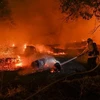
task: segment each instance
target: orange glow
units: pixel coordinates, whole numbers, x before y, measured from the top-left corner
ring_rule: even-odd
[[[11,66],[12,70],[14,68],[23,67],[24,65],[28,66],[33,60],[33,58],[32,58],[36,53],[43,54],[51,55],[56,56],[63,55],[67,55],[67,54],[60,46],[65,48],[68,43],[86,42],[84,41],[86,41],[88,37],[93,38],[93,40],[99,44],[100,44],[100,32],[98,27],[98,29],[94,34],[90,34],[93,32],[91,32],[95,27],[99,25],[100,22],[93,17],[93,18],[87,21],[80,18],[76,20],[68,22],[67,23],[64,16],[61,12],[59,8],[59,2],[55,2],[55,0],[22,0],[22,3],[21,0],[7,0],[9,1],[9,5],[11,8],[13,21],[15,22],[15,25],[11,25],[10,21],[5,21],[0,22],[0,33],[1,31],[0,38],[0,57],[3,58],[12,57],[10,58],[15,58],[16,62],[14,62]],[[28,45],[29,44],[33,44],[36,49],[36,52],[31,55],[32,57],[29,58],[29,60],[27,60],[28,58],[24,55],[23,51],[24,52]],[[55,49],[57,48],[50,48],[46,45],[53,45],[56,44],[60,45],[58,49],[62,49],[62,51],[58,52]],[[73,50],[77,49],[76,44],[74,48],[74,46],[70,46],[69,49],[73,49]],[[8,66],[7,64],[4,68],[9,67],[9,65],[7,62]],[[11,50],[13,49],[10,47],[15,47],[17,48],[12,48],[15,50]],[[81,46],[82,50],[84,47],[85,46]],[[23,56],[23,55],[27,58],[22,58]],[[34,59],[36,59],[35,56]],[[17,53],[14,52],[16,51]],[[15,56],[18,55],[17,57]],[[60,0],[56,0],[58,1]]]
[[[43,45],[36,45],[35,47],[38,52],[43,53],[49,54],[52,55],[56,55],[54,56],[59,55],[66,55],[66,53],[64,52],[56,52],[58,53],[54,52],[52,52],[54,51],[50,48],[42,44]]]
[[[26,49],[27,45],[28,44],[24,44],[24,49]]]
[[[22,67],[23,65],[22,61],[20,56],[18,55],[16,59],[16,63],[15,66],[18,67]]]
[[[24,65],[22,63],[18,63],[14,65],[17,67],[22,67]]]
[[[50,72],[53,73],[55,73],[55,68],[52,68]]]
[[[15,44],[13,42],[12,47],[15,47]]]
[[[49,71],[52,73],[54,73],[54,70]]]
[[[17,57],[20,62],[20,60],[21,56],[20,58],[19,54]]]
[[[8,21],[0,24],[0,32],[3,34],[0,34],[0,43],[3,44],[7,44],[10,42],[11,44],[14,40],[15,44],[22,44],[26,43],[24,42],[37,45],[35,44],[59,44],[63,46],[65,46],[68,42],[76,40],[76,41],[80,41],[84,38],[86,39],[91,36],[92,37],[94,38],[96,42],[100,43],[100,39],[99,28],[98,29],[95,33],[95,35],[87,34],[90,33],[95,27],[95,26],[99,24],[99,22],[97,23],[95,18],[93,18],[88,21],[80,18],[74,21],[69,22],[65,22],[67,21],[62,19],[65,19],[64,16],[59,9],[59,2],[55,2],[55,0],[23,0],[23,2],[20,1],[22,0],[9,0],[9,4],[11,8],[12,12],[12,17],[16,25],[12,26],[11,25]]]
[[[44,46],[46,45],[40,44],[36,45],[35,46],[37,51],[41,53],[47,53],[49,54],[54,53],[49,49],[51,48]]]
[[[24,44],[23,49],[24,52],[27,47],[27,44]]]

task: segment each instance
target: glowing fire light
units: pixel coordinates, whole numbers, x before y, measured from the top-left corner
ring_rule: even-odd
[[[27,45],[26,43],[24,46],[24,49],[26,49]]]
[[[83,42],[86,40],[82,39]]]
[[[24,64],[20,63],[15,64],[16,67],[20,66],[18,67],[20,67]]]
[[[15,44],[12,44],[12,47],[15,47]]]
[[[17,59],[17,63],[15,65],[16,67],[20,66],[21,68],[23,66],[22,61],[20,56],[18,54]]]
[[[66,55],[66,53],[65,52],[62,52],[58,53],[53,53],[53,55]]]
[[[18,56],[17,56],[19,60],[20,58],[19,54]]]
[[[40,45],[42,44],[38,45],[35,46],[37,51],[41,53],[44,53],[57,56],[58,55],[66,55],[66,53],[64,51],[60,52],[55,52],[50,48],[44,45]]]
[[[27,44],[24,44],[24,48],[23,50],[24,52],[27,47]]]
[[[55,72],[53,68],[50,72],[53,73]]]

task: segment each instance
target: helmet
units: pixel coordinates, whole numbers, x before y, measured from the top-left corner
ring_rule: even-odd
[[[61,67],[60,63],[56,62],[54,65],[55,68],[59,71],[61,71]]]
[[[93,41],[91,38],[89,38],[88,37],[87,42]]]

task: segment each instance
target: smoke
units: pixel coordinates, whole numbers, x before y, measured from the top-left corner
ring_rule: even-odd
[[[9,7],[11,8],[12,12],[12,17],[15,23],[15,25],[13,26],[8,23],[9,22],[0,23],[0,29],[2,34],[0,34],[0,43],[6,42],[7,43],[14,43],[18,44],[20,43],[39,44],[43,43],[44,44],[59,44],[64,45],[70,41],[80,41],[80,40],[88,37],[88,35],[87,34],[94,28],[95,20],[94,18],[88,21],[86,21],[82,19],[79,18],[78,20],[66,23],[66,22],[62,20],[63,16],[63,14],[61,14],[61,12],[59,8],[59,0],[9,0]]]
[[[61,38],[61,43],[64,44],[69,43],[67,42],[79,41],[77,42],[84,40],[82,39],[86,40],[88,37],[92,37],[91,32],[91,30],[93,30],[95,26],[95,22],[94,18],[89,20],[88,22],[88,20],[84,20],[80,18],[76,20],[71,22],[65,23],[64,23],[62,27],[61,37],[60,40]]]
[[[35,44],[40,43],[44,43],[46,44],[47,42],[52,43],[56,43],[58,39],[59,38],[54,38],[58,35],[60,18],[59,15],[60,15],[59,11],[58,2],[57,4],[55,0],[9,0],[10,2],[10,6],[12,10],[13,18],[16,24],[14,28],[10,30],[11,35],[14,39],[14,40],[18,42],[18,41],[20,42],[21,41]]]

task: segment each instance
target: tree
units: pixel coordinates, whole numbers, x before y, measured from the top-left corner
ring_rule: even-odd
[[[63,14],[64,12],[66,16],[66,20],[72,19],[71,20],[81,17],[84,19],[88,20],[92,18],[94,16],[99,19],[100,19],[100,0],[60,0],[60,6]]]
[[[11,17],[11,9],[10,9],[8,0],[0,0],[0,21],[9,20],[10,20],[11,23],[13,23],[13,21]]]

